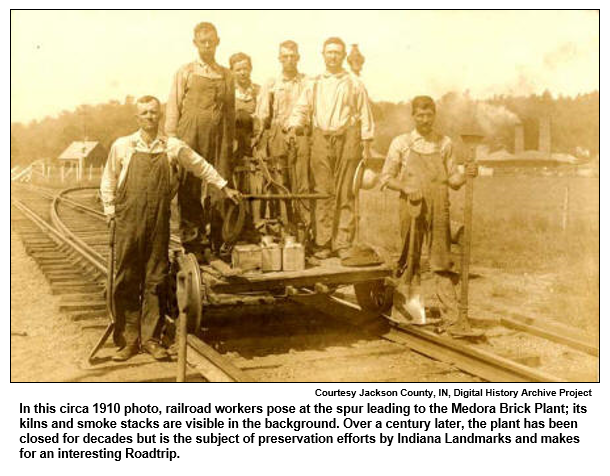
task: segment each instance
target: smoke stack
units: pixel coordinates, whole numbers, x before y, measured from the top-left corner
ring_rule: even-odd
[[[547,116],[540,119],[539,124],[539,139],[538,148],[539,152],[550,155],[551,151],[551,126],[550,117]]]
[[[514,152],[516,155],[524,153],[524,129],[523,124],[519,123],[515,127],[514,134],[515,132],[515,137]]]

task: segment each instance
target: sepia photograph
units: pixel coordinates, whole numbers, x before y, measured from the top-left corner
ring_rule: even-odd
[[[593,10],[12,10],[10,22],[10,197],[10,381],[15,382],[599,382],[600,331],[600,11]]]

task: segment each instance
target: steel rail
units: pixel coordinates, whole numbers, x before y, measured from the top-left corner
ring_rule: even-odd
[[[392,342],[404,345],[419,353],[423,354],[434,359],[448,363],[465,372],[479,377],[490,382],[565,382],[565,380],[545,372],[540,371],[486,351],[465,345],[454,340],[414,326],[403,326],[397,325],[381,332],[380,337]],[[349,315],[348,319],[357,322],[363,322],[362,313],[369,314],[371,318],[375,318],[374,313],[368,313],[355,304],[340,298],[328,295],[323,305],[315,306],[328,315]],[[389,320],[388,316],[383,317]]]
[[[74,233],[68,227],[61,219],[58,212],[58,205],[60,201],[58,194],[53,200],[51,207],[51,219],[53,223],[74,246],[72,246],[78,250],[80,250],[81,254],[95,257],[99,261],[96,267],[105,275],[107,272],[107,268],[105,262],[105,258],[99,253],[92,248]]]
[[[74,208],[77,208],[84,211],[93,216],[97,217],[101,219],[105,219],[104,213],[70,199],[63,196],[76,191],[85,190],[98,190],[94,187],[74,187],[61,190],[56,197],[63,202],[68,204]]]
[[[59,240],[62,244],[66,244],[83,257],[99,271],[105,275],[107,271],[106,265],[103,257],[71,233],[65,234],[63,230],[59,230],[48,223],[38,214],[20,200],[12,198],[11,202],[44,232],[51,235],[54,239]]]
[[[58,208],[59,204],[67,200],[60,196],[76,189],[66,189],[54,196],[51,205],[51,220],[53,225],[49,223],[37,213],[20,200],[12,197],[10,202],[44,232],[52,237],[56,241],[69,247],[86,260],[105,276],[108,272],[107,263],[103,256],[94,250],[81,239],[73,233],[60,218]],[[223,381],[228,382],[251,381],[244,372],[232,365],[230,361],[193,335],[189,335],[188,340],[189,346],[196,352],[189,355],[189,364],[209,381]],[[39,190],[40,194],[49,198],[49,194]]]
[[[50,199],[55,199],[55,198],[73,208],[79,209],[96,218],[102,220],[107,219],[104,213],[82,204],[74,200],[68,198],[64,196],[65,194],[72,193],[76,191],[87,190],[97,190],[97,187],[75,187],[63,189],[56,194],[54,194],[51,190],[29,184],[29,189],[35,189],[34,191],[39,194],[45,196]],[[182,245],[181,239],[174,235],[170,235],[170,241],[173,245],[181,247]]]
[[[473,348],[423,329],[412,326],[394,325],[394,327],[382,333],[381,337],[389,341],[404,345],[418,352],[433,358],[450,364],[466,372],[491,382],[562,382],[566,381],[552,375],[526,366],[483,350]],[[103,214],[62,196],[64,194],[91,187],[79,187],[81,188],[64,189],[55,196],[51,208],[52,220],[56,228],[49,224],[21,201],[11,198],[12,203],[41,228],[72,248],[85,258],[105,275],[107,270],[103,257],[70,231],[60,218],[57,208],[60,202],[88,211],[94,212],[97,217]],[[355,313],[360,320],[364,312],[359,306],[335,296],[328,296],[327,304],[335,304],[321,307],[322,311],[328,314],[339,313]],[[202,349],[201,341],[190,335],[189,346],[197,350],[199,354],[222,372],[227,363],[224,359],[217,360],[216,355],[210,355],[209,349]],[[228,378],[235,381],[246,380],[237,372],[225,372]]]
[[[599,357],[599,348],[594,342],[584,340],[584,338],[575,337],[569,334],[569,330],[562,330],[542,327],[545,325],[538,323],[530,324],[521,322],[515,319],[504,317],[499,318],[500,324],[508,328],[523,332],[565,345],[581,351],[595,357]]]
[[[194,334],[187,335],[187,341],[188,347],[195,353],[188,353],[187,359],[190,365],[196,368],[202,376],[211,382],[249,382],[254,381],[245,372],[234,365],[229,359],[218,352],[203,341]]]

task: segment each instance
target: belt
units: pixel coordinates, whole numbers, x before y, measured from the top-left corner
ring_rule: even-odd
[[[311,127],[309,126],[304,126],[296,128],[296,135],[299,136],[307,136],[311,135]],[[288,132],[287,127],[286,127],[279,122],[273,122],[270,127],[270,129],[275,128],[279,129],[284,134]]]
[[[327,131],[316,127],[314,128],[314,132],[323,136],[326,138],[339,137],[345,135],[349,126],[343,126],[343,127],[335,131]]]
[[[347,131],[351,128],[360,128],[360,123],[352,124],[348,123],[336,130],[335,131],[325,130],[318,127],[314,127],[314,131],[326,137],[337,137],[345,135]]]

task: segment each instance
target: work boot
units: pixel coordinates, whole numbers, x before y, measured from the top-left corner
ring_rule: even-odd
[[[350,249],[346,248],[342,248],[336,252],[337,255],[341,260],[345,260],[352,256],[351,255]]]
[[[123,362],[128,360],[139,353],[139,348],[137,343],[129,344],[124,346],[117,351],[113,357],[113,361],[119,362]]]
[[[155,340],[148,340],[142,347],[144,351],[152,356],[156,360],[166,360],[169,356],[167,350],[163,347]]]
[[[313,256],[317,259],[322,260],[329,259],[332,255],[332,253],[330,249],[326,248],[320,248],[315,251]]]

